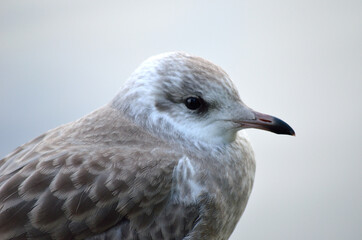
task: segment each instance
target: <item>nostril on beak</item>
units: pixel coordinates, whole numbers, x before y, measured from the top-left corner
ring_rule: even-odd
[[[272,121],[267,119],[261,118],[259,120],[264,122],[271,123]]]

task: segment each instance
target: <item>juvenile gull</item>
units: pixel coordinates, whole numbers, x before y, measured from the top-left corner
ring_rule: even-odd
[[[185,239],[210,239],[221,240],[228,239],[245,208],[253,185],[255,166],[253,151],[247,140],[237,131],[247,128],[258,128],[281,134],[295,135],[291,127],[279,119],[253,111],[243,103],[227,74],[219,67],[201,58],[178,52],[161,54],[146,60],[130,77],[124,86],[110,103],[76,121],[58,127],[19,147],[0,161],[0,239],[112,239],[122,240],[131,239]]]

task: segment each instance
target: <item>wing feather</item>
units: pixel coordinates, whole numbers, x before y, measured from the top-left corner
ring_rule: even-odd
[[[108,230],[126,218],[134,227],[141,230],[150,225],[160,211],[156,206],[165,206],[168,200],[172,183],[172,172],[174,165],[169,159],[159,159],[152,155],[143,153],[129,159],[122,154],[122,148],[109,154],[108,159],[103,157],[101,161],[121,161],[123,165],[119,162],[110,168],[104,168],[92,155],[97,153],[89,149],[88,153],[78,157],[65,149],[58,149],[53,159],[49,152],[45,158],[40,153],[38,158],[28,162],[18,169],[7,174],[8,178],[1,182],[0,193],[0,235],[5,239],[10,239],[22,235],[43,237],[50,236],[56,239],[62,239],[66,236],[79,237],[86,237]],[[63,165],[59,163],[58,157],[62,158]],[[134,164],[135,161],[145,161],[139,164]],[[164,170],[159,170],[160,165]]]
[[[82,239],[93,236],[97,239],[113,239],[112,236],[120,236],[124,239],[157,239],[162,236],[166,239],[179,239],[192,229],[186,225],[198,216],[198,211],[189,206],[170,206],[173,169],[182,155],[176,153],[164,143],[141,131],[129,123],[115,123],[111,113],[101,115],[108,116],[112,122],[103,121],[106,127],[101,128],[102,132],[95,133],[91,125],[93,116],[88,116],[76,122],[56,128],[20,147],[0,161],[0,235],[4,240],[17,238],[42,239]],[[134,145],[126,145],[127,142],[139,143]],[[173,230],[179,231],[173,234],[174,238],[170,237]],[[102,142],[98,139],[112,137]],[[174,212],[179,215],[170,218]]]

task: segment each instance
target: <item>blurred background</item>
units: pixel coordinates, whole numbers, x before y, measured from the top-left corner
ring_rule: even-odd
[[[0,8],[0,155],[4,156],[15,148],[49,129],[74,120],[107,103],[116,93],[133,70],[147,57],[166,51],[182,50],[205,58],[219,65],[226,70],[237,86],[243,101],[255,110],[279,117],[289,123],[296,131],[297,137],[281,136],[257,130],[246,130],[253,145],[257,161],[257,170],[254,188],[246,210],[232,236],[232,240],[244,239],[253,240],[276,239],[362,239],[362,96],[362,0],[279,0],[167,1],[91,1],[1,0]]]

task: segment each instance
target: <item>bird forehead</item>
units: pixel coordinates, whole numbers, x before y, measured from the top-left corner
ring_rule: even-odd
[[[172,53],[151,59],[157,77],[156,80],[161,83],[162,88],[166,90],[174,88],[179,88],[189,92],[206,90],[212,92],[217,92],[221,93],[224,92],[228,95],[237,96],[238,94],[233,84],[224,70],[218,66],[202,58],[183,53],[175,52],[177,53]]]
[[[227,79],[227,75],[221,68],[210,62],[206,60],[199,57],[189,55],[180,53],[174,53],[166,56],[160,59],[157,67],[157,73],[162,76],[166,76],[169,75],[174,76],[178,76],[181,78],[185,77],[189,79],[192,78],[196,80],[213,82],[217,83],[221,83]]]

